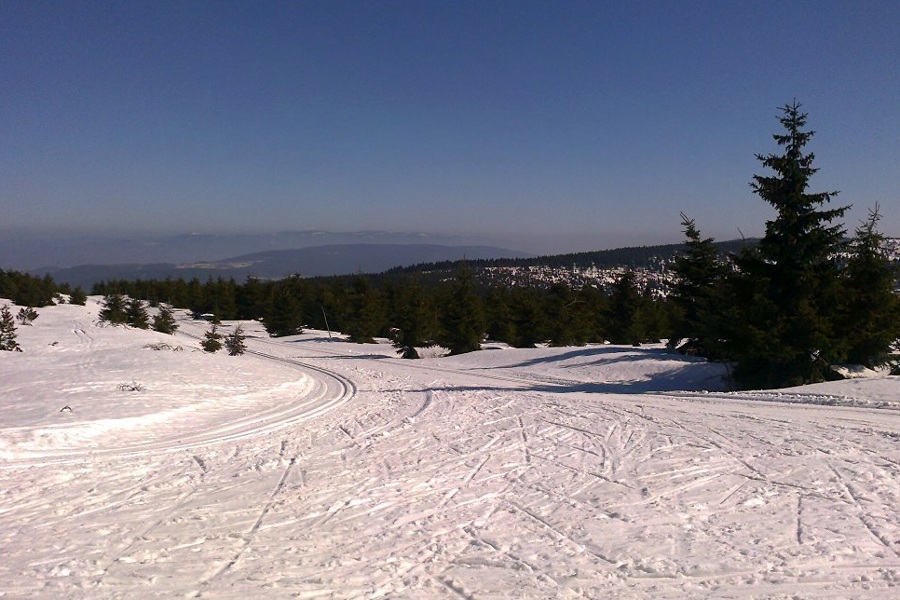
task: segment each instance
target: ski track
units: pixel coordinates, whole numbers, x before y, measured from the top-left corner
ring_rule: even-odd
[[[348,345],[247,338],[250,354],[320,378],[312,409],[305,403],[187,438],[7,462],[0,471],[0,598],[289,598],[746,598],[886,598],[900,594],[900,460],[897,447],[900,419],[896,411],[747,402],[733,396],[674,393],[622,395],[579,392],[577,382],[542,373],[458,368],[354,354]],[[84,345],[94,342],[77,324],[72,330]]]

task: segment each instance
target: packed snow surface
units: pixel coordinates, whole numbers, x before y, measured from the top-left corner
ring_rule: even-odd
[[[34,324],[17,329],[23,353],[0,352],[0,598],[124,598],[655,598],[898,598],[900,590],[900,379],[871,377],[780,391],[727,392],[722,367],[666,353],[663,348],[600,346],[523,350],[494,346],[464,356],[402,361],[388,344],[353,345],[314,330],[292,338],[269,339],[256,323],[245,323],[250,353],[237,357],[201,352],[197,341],[207,324],[182,318],[177,336],[97,324],[98,298],[83,306],[44,307]]]

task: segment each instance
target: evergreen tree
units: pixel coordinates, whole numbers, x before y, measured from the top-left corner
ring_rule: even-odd
[[[214,323],[210,325],[210,329],[205,333],[204,337],[201,341],[201,347],[205,352],[214,353],[222,348],[222,336],[218,331],[218,326]]]
[[[648,339],[645,324],[641,318],[642,307],[645,299],[638,285],[633,271],[629,269],[622,273],[613,284],[609,300],[609,305],[606,317],[609,343],[616,344],[639,345]]]
[[[457,273],[455,280],[451,285],[441,315],[442,336],[441,343],[448,348],[451,354],[460,354],[473,351],[480,350],[484,334],[484,320],[481,300],[475,291],[474,280],[467,267],[463,266]]]
[[[391,332],[392,341],[394,346],[402,357],[408,359],[419,359],[417,348],[431,345],[437,326],[437,316],[432,303],[421,286],[415,281],[402,282],[394,290],[393,304],[395,313],[393,321],[394,327]]]
[[[16,326],[12,315],[8,305],[4,305],[0,312],[0,351],[22,351],[17,342]]]
[[[103,306],[99,314],[100,320],[115,325],[123,324],[127,323],[126,302],[122,295],[117,293],[113,293],[105,296]]]
[[[551,286],[547,300],[546,316],[547,320],[546,329],[550,346],[583,346],[587,341],[590,334],[590,320],[585,310],[584,303],[569,286],[561,283],[556,283]]]
[[[303,321],[300,304],[289,285],[287,281],[282,281],[272,288],[270,303],[267,316],[263,320],[264,326],[267,332],[274,337],[294,335],[301,333]]]
[[[149,326],[149,319],[147,311],[142,300],[136,298],[132,298],[127,302],[126,309],[126,319],[128,324],[139,329],[147,329]]]
[[[81,286],[76,286],[70,295],[70,303],[76,305],[80,305],[84,306],[86,304],[87,296]]]
[[[839,300],[839,267],[837,257],[842,247],[844,228],[832,221],[843,216],[848,207],[822,209],[838,192],[807,193],[809,179],[818,170],[812,166],[815,155],[803,151],[814,132],[805,130],[807,116],[796,101],[782,108],[780,121],[786,132],[772,136],[783,150],[781,154],[757,155],[763,166],[775,172],[772,176],[755,175],[751,184],[754,192],[777,210],[775,219],[767,222],[765,236],[757,247],[743,251],[735,260],[740,271],[734,284],[737,318],[727,351],[738,361],[735,377],[742,385],[752,387],[777,387],[821,381],[832,374],[829,364],[840,358],[841,341],[835,329]]]
[[[170,306],[160,303],[157,314],[153,317],[152,324],[152,329],[158,332],[173,335],[179,326],[175,320],[172,309]]]
[[[724,283],[728,270],[726,265],[720,260],[712,238],[702,238],[694,222],[682,213],[682,224],[686,239],[686,251],[675,258],[673,268],[676,278],[668,299],[672,304],[674,313],[671,333],[668,346],[672,349],[680,346],[682,341],[688,340],[681,348],[682,352],[713,358],[721,358],[723,354],[722,342],[725,336],[722,319],[724,315]]]
[[[486,327],[488,338],[495,341],[513,344],[514,333],[513,318],[511,303],[511,294],[506,287],[494,286],[488,291],[485,303],[486,321]]]
[[[373,343],[375,337],[381,331],[384,319],[384,305],[379,293],[372,285],[368,278],[358,274],[353,280],[347,296],[347,310],[340,327],[342,333],[348,335],[349,341],[356,343]]]
[[[511,304],[510,308],[512,329],[512,336],[508,343],[518,348],[533,348],[538,344],[547,340],[546,325],[546,316],[542,294],[536,287],[517,287],[511,293]]]
[[[876,229],[880,217],[878,205],[870,213],[869,217],[856,231],[856,236],[851,246],[851,253],[844,272],[845,277],[843,315],[840,321],[841,332],[846,341],[846,360],[851,363],[864,365],[872,369],[890,362],[892,346],[900,336],[900,299],[895,292],[896,273],[883,246],[884,236]]]
[[[245,336],[241,325],[237,325],[230,335],[227,336],[224,343],[229,355],[234,356],[245,354],[244,353],[246,349],[245,340]]]
[[[263,319],[267,311],[266,302],[271,284],[266,284],[255,278],[248,276],[246,282],[241,286],[237,286],[235,293],[235,302],[237,313],[237,318],[244,319]]]
[[[586,341],[593,343],[602,343],[607,337],[604,317],[608,310],[608,299],[605,293],[597,287],[585,285],[578,291],[577,299],[582,327],[586,328]]]

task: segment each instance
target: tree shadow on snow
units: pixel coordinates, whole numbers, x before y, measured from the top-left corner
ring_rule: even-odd
[[[458,386],[448,385],[424,388],[419,392],[438,391],[457,392],[474,391],[540,393],[587,393],[610,394],[663,394],[675,392],[689,392],[701,390],[717,391],[726,389],[724,374],[712,369],[705,377],[699,376],[687,378],[683,372],[686,367],[680,367],[668,371],[656,373],[643,380],[600,382],[566,382],[550,383],[551,377],[546,383],[536,379],[533,384],[513,385],[509,386],[499,385],[462,385]]]
[[[586,362],[578,362],[571,366],[592,366],[649,360],[672,360],[688,363],[706,362],[704,358],[683,356],[665,348],[656,348],[636,346],[601,346],[587,347],[550,356],[540,357],[517,363],[503,366],[498,368],[521,368],[545,364],[566,362],[573,359],[598,356],[597,360]]]

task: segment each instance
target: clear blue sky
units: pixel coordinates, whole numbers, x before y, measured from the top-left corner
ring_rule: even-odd
[[[811,191],[842,190],[836,201],[855,205],[846,222],[851,230],[876,202],[882,203],[882,231],[900,236],[900,1],[639,1],[482,1],[102,2],[2,1],[0,7],[0,229],[178,232],[258,232],[296,229],[417,231],[491,236],[511,247],[535,251],[563,251],[681,240],[679,211],[694,217],[703,233],[724,239],[760,234],[772,211],[750,191],[749,180],[762,169],[753,154],[774,151],[778,107],[797,98],[809,114],[819,172]]]

